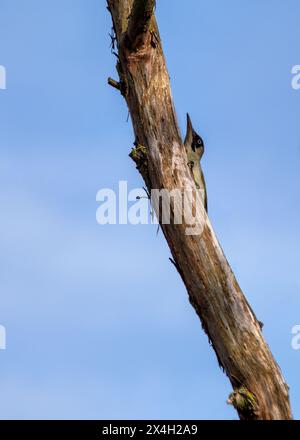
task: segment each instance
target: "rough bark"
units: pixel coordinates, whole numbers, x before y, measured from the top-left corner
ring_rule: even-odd
[[[235,407],[241,419],[292,419],[288,388],[276,363],[262,335],[261,326],[243,294],[216,237],[206,213],[202,210],[198,215],[198,223],[203,225],[203,232],[199,235],[186,235],[186,224],[170,224],[161,226],[171,252],[174,263],[186,287],[190,300],[215,351],[219,364],[226,373],[233,387],[229,400]],[[119,74],[119,88],[126,100],[130,113],[136,138],[136,146],[131,155],[143,177],[149,190],[154,188],[172,190],[179,189],[183,190],[195,188],[187,163],[186,153],[182,141],[171,94],[170,83],[154,13],[154,1],[144,0],[108,0],[108,8],[111,14],[118,47],[118,57],[117,70]]]

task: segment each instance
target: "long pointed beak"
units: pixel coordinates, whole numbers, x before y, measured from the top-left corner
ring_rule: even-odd
[[[193,128],[191,120],[189,115],[187,112],[187,133],[192,132],[193,130]]]

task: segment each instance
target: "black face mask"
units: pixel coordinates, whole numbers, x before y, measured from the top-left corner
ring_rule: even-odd
[[[197,148],[203,148],[204,144],[202,139],[197,133],[193,133],[193,136],[192,149],[195,153]]]

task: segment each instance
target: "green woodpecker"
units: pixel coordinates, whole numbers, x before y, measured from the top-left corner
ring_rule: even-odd
[[[204,143],[201,137],[197,134],[193,128],[191,120],[188,113],[187,116],[187,130],[186,137],[184,143],[187,155],[188,161],[188,165],[192,172],[193,176],[197,189],[201,189],[201,195],[204,206],[207,212],[207,194],[205,180],[203,172],[201,166],[200,161],[204,153]]]

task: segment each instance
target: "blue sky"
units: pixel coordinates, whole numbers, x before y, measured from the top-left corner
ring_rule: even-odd
[[[1,281],[0,322],[7,330],[7,350],[0,350],[0,418],[107,418],[236,419],[236,413],[225,403],[231,389],[216,360],[187,297],[183,284],[168,259],[169,252],[161,233],[156,237],[156,226],[100,226],[95,221],[97,191],[102,188],[117,188],[119,180],[127,180],[129,189],[144,186],[128,155],[134,139],[125,104],[117,92],[106,85],[107,76],[115,76],[115,60],[109,49],[110,17],[102,0],[0,0],[0,65],[6,66],[7,90],[0,90],[0,277]],[[299,63],[299,0],[259,0],[198,0],[180,1],[157,0],[157,14],[180,125],[184,132],[186,111],[191,114],[195,126],[205,140],[206,148],[203,164],[208,188],[210,216],[223,248],[249,301],[264,324],[264,334],[290,386],[294,417],[300,418],[300,352],[291,349],[291,327],[300,323],[299,234],[300,135],[299,130],[300,93],[291,88],[291,68]]]

